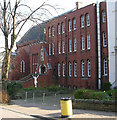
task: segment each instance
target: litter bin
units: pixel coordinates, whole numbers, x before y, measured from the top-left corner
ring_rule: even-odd
[[[61,117],[63,118],[67,117],[71,117],[72,115],[72,101],[70,97],[66,97],[68,98],[61,98],[60,102],[61,108]]]

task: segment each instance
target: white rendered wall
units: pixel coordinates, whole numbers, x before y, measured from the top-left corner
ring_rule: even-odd
[[[116,82],[117,80],[117,50],[115,50],[115,46],[117,46],[117,23],[114,21],[117,21],[117,0],[107,0],[107,13],[108,29],[108,42],[109,58],[109,81],[111,82],[112,86],[113,87],[117,86]]]

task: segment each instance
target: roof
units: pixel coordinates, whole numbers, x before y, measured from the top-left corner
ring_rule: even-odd
[[[41,42],[45,42],[46,40],[46,35],[44,33],[45,27],[45,23],[41,23],[43,24],[39,24],[35,26],[34,26],[26,32],[22,38],[16,43],[18,45],[16,46],[21,45],[27,43],[31,41],[36,41],[34,40]]]

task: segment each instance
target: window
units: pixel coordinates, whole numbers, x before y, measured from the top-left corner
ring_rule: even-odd
[[[72,28],[71,24],[71,20],[69,20],[69,32],[70,32]]]
[[[81,16],[81,28],[85,27],[84,26],[84,16]]]
[[[87,37],[87,49],[90,49],[90,34],[88,34]]]
[[[62,53],[61,52],[61,42],[59,40],[58,45],[58,54]]]
[[[69,77],[71,77],[71,73],[72,67],[71,69],[72,65],[71,67],[71,62],[69,62]]]
[[[52,36],[54,36],[54,27],[52,27]]]
[[[54,56],[55,52],[55,47],[53,42],[52,44],[52,53]]]
[[[107,41],[106,34],[107,33],[103,32],[103,47],[106,47],[107,45]]]
[[[39,59],[38,54],[33,54],[32,57],[32,70],[33,74],[37,73],[38,66],[38,62],[39,61],[38,57]]]
[[[74,77],[77,77],[77,62],[74,61]]]
[[[49,55],[51,55],[51,44],[49,44]]]
[[[83,35],[82,38],[82,50],[85,50],[85,39]]]
[[[88,77],[92,76],[91,75],[91,65],[90,60],[87,61],[87,65]]]
[[[72,41],[73,40],[69,39],[69,52],[72,52]]]
[[[105,23],[106,21],[106,13],[103,9],[102,16],[102,22]]]
[[[76,43],[76,38],[74,38],[74,52],[76,52],[77,45],[76,47],[77,44]]]
[[[49,37],[51,37],[51,28],[49,28]]]
[[[58,63],[58,75],[60,78],[60,63]]]
[[[104,75],[107,76],[107,59],[104,59]]]
[[[81,63],[81,67],[82,73],[82,77],[84,77],[84,61],[82,59]]]
[[[22,59],[21,64],[21,73],[24,73],[25,71],[25,63]]]
[[[60,28],[60,24],[58,24],[58,34],[60,34],[61,29]]]
[[[76,19],[74,17],[73,22],[73,29],[76,30]]]
[[[90,26],[90,17],[88,13],[86,16],[86,22],[87,26]]]
[[[64,30],[64,23],[62,23],[62,35],[65,31]]]
[[[44,52],[43,47],[42,45],[41,52],[41,61],[44,61]]]
[[[66,42],[62,41],[62,53],[65,53],[65,43]]]
[[[65,77],[65,63],[63,61],[63,66],[62,64],[63,70],[62,69],[63,74],[63,77]]]

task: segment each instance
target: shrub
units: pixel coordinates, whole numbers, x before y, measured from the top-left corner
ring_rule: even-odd
[[[98,92],[100,91],[96,92],[93,92],[91,96],[91,99],[104,100],[110,99],[109,95],[104,92]]]
[[[93,91],[94,90],[83,89],[79,89],[75,91],[74,94],[75,99],[90,99],[91,94]]]
[[[48,91],[51,91],[55,92],[61,89],[60,87],[56,86],[50,86],[49,88],[48,86]]]
[[[85,89],[79,89],[75,91],[74,95],[75,99],[91,99],[104,100],[110,99],[109,95],[104,92],[96,91]]]
[[[14,99],[17,92],[18,92],[22,89],[22,85],[15,82],[11,83],[8,83],[7,86],[7,91],[11,99]]]
[[[112,86],[110,82],[105,82],[103,83],[102,84],[102,90],[108,91],[108,89],[109,91],[111,86]]]
[[[112,99],[114,100],[117,99],[116,96],[117,98],[117,89],[114,89],[110,90],[106,92],[111,98]]]

